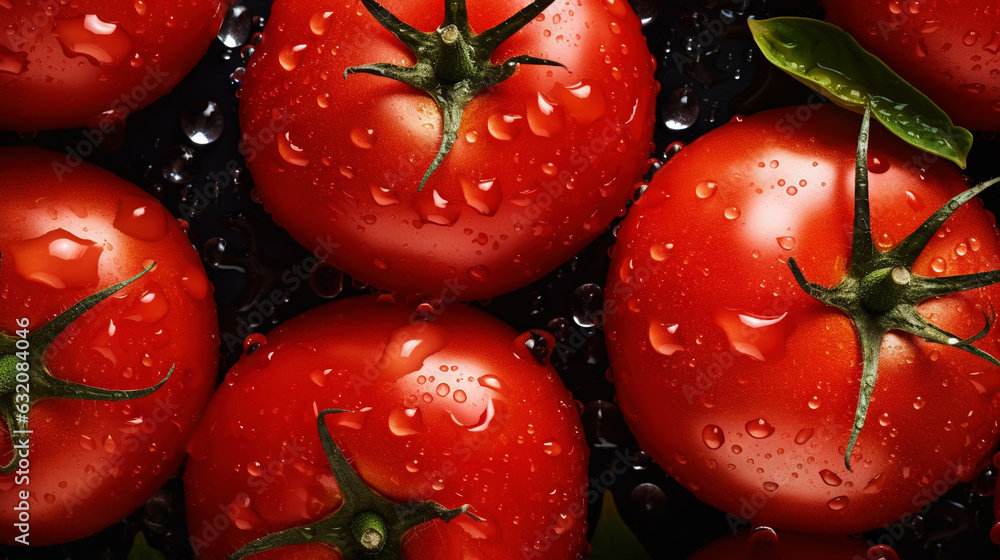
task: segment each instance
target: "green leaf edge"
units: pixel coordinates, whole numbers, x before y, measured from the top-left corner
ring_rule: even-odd
[[[891,132],[912,146],[952,161],[965,170],[974,135],[966,129],[955,125],[944,111],[915,87],[908,83],[878,58],[861,47],[854,38],[837,26],[821,20],[798,17],[777,17],[765,20],[749,19],[747,23],[754,39],[764,56],[773,64],[799,81],[823,94],[837,105],[860,114],[864,112],[866,103],[871,103],[873,116]],[[789,25],[804,36],[820,37],[828,34],[844,38],[839,47],[855,54],[862,63],[884,77],[886,81],[895,85],[888,91],[875,91],[872,84],[853,80],[869,89],[865,100],[841,95],[806,74],[807,70],[799,70],[801,65],[788,61],[770,40],[777,25]],[[899,104],[900,92],[904,98],[912,99],[905,105],[916,105],[923,109],[916,114],[942,123],[938,128],[938,136],[950,150],[939,149],[935,144],[912,138],[909,133],[916,129],[892,120],[880,106]],[[810,29],[823,33],[809,33]]]
[[[587,560],[618,560],[625,558],[632,560],[651,560],[651,557],[621,517],[617,509],[611,492],[606,490],[603,496],[601,514],[597,524],[591,544],[592,551]]]
[[[149,545],[147,539],[142,531],[138,531],[134,538],[132,546],[127,556],[127,560],[166,560],[165,554]]]

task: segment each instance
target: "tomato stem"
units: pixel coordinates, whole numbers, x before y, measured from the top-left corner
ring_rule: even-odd
[[[870,105],[865,108],[856,154],[854,223],[851,261],[847,275],[836,287],[828,288],[809,282],[793,258],[789,258],[788,264],[797,282],[806,293],[822,302],[842,310],[851,318],[858,336],[863,361],[859,395],[852,430],[845,453],[845,466],[851,471],[850,459],[866,418],[878,373],[879,354],[883,336],[890,330],[906,332],[931,342],[961,349],[1000,367],[1000,361],[972,344],[987,334],[992,324],[991,317],[985,317],[985,327],[976,335],[967,339],[962,339],[932,324],[917,311],[916,306],[924,300],[990,285],[1000,282],[1000,271],[948,277],[926,277],[913,274],[912,266],[937,231],[958,208],[987,188],[1000,182],[1000,177],[980,184],[957,195],[933,214],[919,227],[894,248],[882,253],[876,248],[871,231],[867,153],[871,109]]]
[[[416,58],[416,63],[408,68],[387,63],[375,63],[345,68],[344,77],[357,73],[366,73],[399,81],[423,91],[434,99],[442,113],[442,139],[439,150],[420,182],[418,192],[422,190],[432,174],[442,163],[456,141],[465,107],[482,90],[497,85],[513,75],[520,64],[566,67],[560,63],[526,55],[509,58],[500,64],[493,64],[491,59],[494,52],[502,43],[544,11],[555,0],[536,0],[500,24],[480,34],[475,33],[469,26],[467,8],[464,0],[445,0],[445,20],[436,32],[424,33],[403,22],[374,0],[361,1],[375,19],[408,47]]]
[[[318,542],[337,548],[345,560],[365,559],[382,560],[402,558],[402,541],[407,532],[419,525],[438,519],[447,522],[462,514],[480,522],[477,517],[468,512],[468,504],[454,509],[447,509],[433,501],[394,503],[382,497],[369,487],[351,467],[343,453],[334,441],[325,420],[329,413],[351,412],[339,409],[328,409],[319,412],[317,420],[319,435],[326,455],[343,498],[343,502],[339,509],[320,521],[270,534],[246,544],[229,556],[229,560],[239,560],[256,553],[285,546]]]
[[[0,413],[10,433],[29,430],[30,412],[38,401],[46,399],[65,399],[103,401],[119,401],[137,399],[151,394],[160,388],[172,375],[175,369],[173,365],[159,382],[148,388],[133,390],[111,390],[68,381],[53,376],[48,367],[45,355],[49,347],[67,328],[88,311],[155,268],[154,264],[132,277],[84,298],[41,327],[23,336],[13,336],[0,332]],[[12,453],[10,461],[0,466],[0,473],[8,474],[16,470],[17,456]],[[27,403],[18,400],[16,396],[27,394]]]

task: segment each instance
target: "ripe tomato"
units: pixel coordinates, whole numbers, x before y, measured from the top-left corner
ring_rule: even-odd
[[[606,332],[619,402],[632,430],[648,454],[703,501],[757,523],[810,532],[854,533],[895,521],[927,505],[956,482],[975,476],[977,463],[995,446],[1000,415],[1000,368],[969,353],[892,330],[882,338],[877,382],[848,472],[844,458],[858,403],[862,364],[858,336],[848,315],[807,295],[788,268],[792,256],[810,282],[832,287],[843,279],[851,262],[855,153],[859,127],[857,117],[830,105],[806,112],[808,118],[795,120],[795,110],[778,110],[736,119],[685,148],[662,169],[623,223],[614,252],[607,295],[618,313],[609,315]],[[873,243],[882,253],[893,247],[966,185],[954,165],[910,148],[875,126],[869,151]],[[962,206],[922,251],[911,274],[934,278],[1000,269],[995,222],[979,201]],[[1000,289],[994,286],[927,300],[918,309],[927,320],[962,339],[978,334],[1000,302]],[[995,331],[975,344],[995,356],[999,346]]]
[[[187,516],[192,546],[199,558],[221,559],[263,535],[319,521],[344,506],[343,477],[334,477],[317,432],[317,416],[327,408],[352,410],[328,415],[321,427],[329,431],[363,481],[380,495],[404,505],[431,500],[451,509],[466,505],[481,521],[462,515],[446,524],[436,521],[404,536],[406,559],[582,558],[586,531],[587,449],[576,407],[554,370],[537,362],[524,344],[529,339],[481,312],[455,304],[438,307],[381,304],[373,296],[339,301],[306,313],[278,327],[263,341],[247,340],[256,351],[241,358],[211,402],[191,445],[185,476]],[[327,545],[275,549],[250,558],[330,558],[333,553]],[[398,531],[390,539],[404,538]]]
[[[135,510],[173,474],[184,458],[183,448],[216,382],[218,331],[211,288],[199,258],[185,233],[153,197],[109,173],[85,164],[56,182],[52,164],[62,160],[61,155],[27,147],[0,150],[4,178],[0,191],[0,351],[0,407],[4,420],[0,433],[0,535],[2,542],[41,545],[80,539],[106,527]],[[112,294],[104,290],[136,276],[140,277]],[[10,426],[33,433],[11,435]],[[16,419],[26,415],[26,425]]]
[[[1000,10],[994,0],[824,0],[828,20],[846,30],[865,48],[880,58],[902,77],[914,85],[946,111],[956,124],[979,130],[1000,130]]]
[[[898,560],[897,555],[889,548],[883,545],[871,546],[862,540],[838,536],[827,536],[811,535],[783,532],[776,533],[769,528],[761,527],[748,534],[743,532],[723,537],[701,548],[694,554],[688,557],[688,560],[782,560],[794,558],[807,558],[811,560]]]
[[[56,0],[6,0],[0,3],[0,28],[5,30],[0,49],[0,129],[31,131],[88,125],[106,128],[129,113],[151,103],[168,92],[190,71],[205,52],[218,31],[229,3],[221,0],[197,0],[162,2],[149,2],[142,0],[83,0],[70,3]],[[109,117],[98,124],[94,118]]]
[[[360,280],[385,290],[435,296],[456,286],[465,301],[504,293],[537,279],[580,250],[620,213],[639,180],[650,152],[657,85],[653,78],[654,63],[640,30],[640,23],[625,0],[555,3],[498,47],[487,62],[514,72],[511,77],[479,92],[455,119],[457,140],[423,185],[448,128],[435,99],[420,89],[380,76],[344,74],[368,63],[414,64],[417,58],[357,1],[280,0],[274,4],[264,36],[249,65],[242,92],[241,121],[248,164],[264,204],[275,220],[308,249],[330,234],[342,244],[329,261]],[[442,0],[390,1],[384,6],[404,22],[431,32],[443,24]],[[468,23],[483,35],[528,4],[528,0],[468,1]],[[501,67],[503,61],[524,55],[557,61],[567,68],[527,63]],[[492,49],[473,50],[485,58]]]

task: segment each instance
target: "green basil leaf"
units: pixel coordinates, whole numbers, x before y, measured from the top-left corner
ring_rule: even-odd
[[[622,519],[616,507],[610,490],[604,492],[601,514],[591,542],[592,552],[587,560],[618,560],[625,558],[632,560],[650,560],[651,557]]]
[[[889,130],[911,145],[954,162],[964,169],[973,138],[968,130],[954,125],[946,113],[918,90],[901,78],[876,57],[866,51],[849,35],[837,26],[815,19],[788,17],[781,17],[765,20],[747,20],[754,39],[768,60],[800,81],[830,98],[836,104],[861,114],[866,104],[870,104],[873,116]]]
[[[165,554],[149,545],[143,532],[139,531],[135,536],[132,547],[128,553],[127,560],[165,560]]]

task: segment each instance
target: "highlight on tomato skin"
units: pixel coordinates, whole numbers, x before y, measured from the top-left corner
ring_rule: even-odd
[[[619,229],[605,296],[624,312],[608,317],[606,334],[618,398],[628,424],[644,450],[700,500],[757,524],[797,531],[848,534],[881,527],[924,507],[958,482],[972,478],[996,446],[1000,416],[1000,371],[988,361],[960,350],[890,331],[882,340],[878,376],[867,417],[848,470],[844,458],[858,403],[862,366],[856,331],[846,315],[803,292],[788,266],[792,257],[811,283],[832,287],[843,279],[851,258],[855,159],[860,122],[855,116],[831,105],[812,110],[800,129],[782,125],[785,109],[738,118],[687,146],[662,168]],[[969,186],[950,162],[930,161],[873,125],[868,156],[873,237],[878,251],[887,251],[911,233],[932,213]],[[959,208],[931,240],[912,268],[912,274],[936,278],[1000,269],[1000,249],[993,217],[975,200]],[[1000,300],[1000,290],[993,286],[926,300],[917,309],[927,320],[962,339],[980,334]],[[1000,348],[995,329],[974,344],[994,356]]]
[[[4,178],[0,186],[0,327],[0,468],[0,540],[6,544],[40,546],[81,539],[115,524],[146,502],[174,474],[185,457],[184,448],[216,383],[219,340],[213,289],[187,234],[154,197],[108,172],[84,163],[57,181],[52,164],[63,161],[63,155],[34,148],[2,148],[0,158]],[[11,425],[32,433],[11,435]],[[29,531],[17,528],[27,514]],[[129,283],[110,294],[105,292],[131,279]]]
[[[849,33],[867,50],[879,57],[897,73],[928,96],[951,116],[955,123],[976,130],[1000,131],[1000,88],[997,84],[1000,76],[1000,12],[992,0],[825,0],[823,4],[827,13],[827,20],[839,26]]]
[[[218,32],[229,5],[227,0],[150,1],[146,0],[81,0],[70,3],[56,0],[11,0],[0,5],[0,29],[5,29],[4,40],[0,47],[0,129],[28,132],[86,126],[112,129],[129,114],[146,106],[169,92],[199,62]]]
[[[325,426],[365,485],[392,502],[404,504],[431,500],[448,509],[468,505],[469,514],[416,527],[403,538],[404,555],[411,559],[581,559],[586,544],[587,470],[588,449],[575,403],[551,366],[542,364],[525,346],[526,338],[494,318],[459,304],[385,304],[387,298],[365,296],[337,301],[302,314],[269,333],[231,369],[211,403],[192,442],[184,479],[191,546],[199,559],[221,559],[269,533],[318,524],[339,510],[345,501],[317,433],[317,414],[330,408],[344,411],[325,415]],[[246,558],[330,558],[336,553],[317,536],[312,544],[274,548]]]
[[[434,96],[388,77],[358,73],[358,68],[379,65],[379,71],[400,74],[384,65],[411,67],[417,60],[412,51],[378,22],[360,1],[282,0],[274,4],[263,37],[247,67],[241,94],[241,127],[247,162],[266,211],[305,248],[330,235],[340,245],[329,262],[359,280],[383,290],[440,297],[454,288],[462,300],[481,299],[512,291],[553,270],[601,233],[623,210],[645,171],[652,138],[658,85],[640,22],[626,1],[554,3],[500,45],[488,60],[495,65],[525,56],[552,61],[565,67],[520,62],[510,77],[477,93],[464,107],[454,145],[421,186],[441,146],[447,126]],[[432,32],[444,22],[444,0],[385,0],[384,9],[421,32]],[[532,3],[528,0],[468,0],[468,22],[474,32],[485,33]]]

